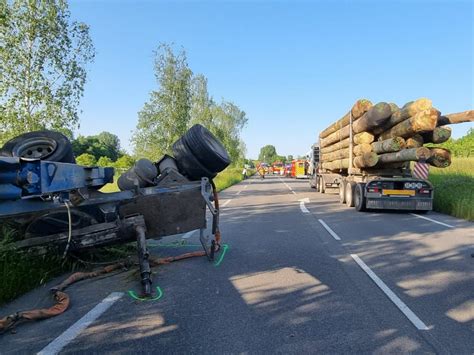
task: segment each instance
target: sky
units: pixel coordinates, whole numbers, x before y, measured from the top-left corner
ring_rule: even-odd
[[[400,105],[421,97],[428,97],[441,112],[446,114],[473,109],[474,98],[473,41],[474,1],[442,1],[410,0],[388,1],[264,1],[208,1],[72,0],[70,6],[72,20],[87,22],[97,52],[95,60],[88,68],[88,80],[81,104],[80,127],[76,134],[92,135],[108,130],[120,138],[122,147],[129,152],[134,151],[129,141],[138,119],[137,114],[149,98],[150,92],[158,89],[153,70],[153,52],[160,43],[173,43],[178,48],[185,48],[191,71],[207,76],[209,94],[218,102],[222,99],[233,102],[246,112],[248,123],[241,135],[246,144],[248,157],[257,158],[261,147],[272,143],[280,155],[304,155],[316,140],[319,132],[344,115],[358,98],[367,98],[374,103],[382,101],[393,102]],[[453,125],[453,138],[462,137],[473,123]]]

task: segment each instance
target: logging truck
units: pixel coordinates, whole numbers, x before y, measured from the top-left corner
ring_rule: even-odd
[[[309,161],[309,180],[310,186],[320,193],[338,193],[340,202],[350,207],[355,207],[357,211],[364,211],[368,209],[407,210],[423,213],[432,210],[433,200],[433,186],[429,181],[413,177],[409,165],[397,168],[375,168],[349,169],[336,172],[322,168],[322,163],[319,144],[314,144],[310,152]]]

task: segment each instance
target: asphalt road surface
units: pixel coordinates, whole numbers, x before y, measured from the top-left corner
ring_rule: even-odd
[[[190,259],[155,268],[154,283],[162,292],[162,298],[154,301],[136,301],[126,291],[139,288],[138,275],[132,270],[108,277],[79,282],[67,289],[72,300],[69,310],[55,318],[19,326],[15,334],[7,333],[0,336],[0,353],[103,353],[203,353],[437,353],[474,354],[474,257],[474,224],[435,212],[419,217],[408,213],[361,213],[339,204],[337,195],[320,194],[309,188],[308,181],[270,176],[264,179],[254,177],[221,192],[222,213],[221,218],[222,239],[229,247],[217,266],[203,258]],[[151,242],[151,254],[165,256],[197,250],[198,233],[188,233]],[[1,308],[0,315],[9,314],[19,310],[50,305],[48,289],[63,276]],[[186,244],[180,247],[173,247],[176,241]]]

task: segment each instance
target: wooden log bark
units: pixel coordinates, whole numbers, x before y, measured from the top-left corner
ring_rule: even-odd
[[[330,162],[323,162],[322,164],[322,168],[328,170],[334,171],[343,170],[347,170],[349,166],[349,159],[340,159],[342,160],[338,160]]]
[[[364,154],[364,153],[368,153],[372,152],[372,147],[370,144],[364,143],[363,144],[357,145],[354,146],[353,150],[353,154],[356,156],[360,156]]]
[[[362,132],[354,135],[353,138],[355,144],[369,144],[373,142],[375,138],[374,139],[374,135],[367,132]]]
[[[415,115],[399,123],[393,127],[388,131],[385,132],[380,135],[379,140],[385,140],[391,138],[398,137],[407,138],[416,134],[422,132],[432,131],[436,126],[439,115],[439,111],[432,109],[421,111]]]
[[[374,129],[373,133],[378,135],[388,130],[394,126],[410,117],[415,116],[419,112],[432,108],[432,103],[430,99],[422,98],[415,101],[410,102],[404,105],[400,110],[393,112],[391,116],[383,126]]]
[[[423,138],[420,134],[417,134],[413,136],[406,139],[406,148],[417,148],[422,147],[424,143],[424,139]]]
[[[474,122],[474,110],[470,110],[468,111],[467,111],[440,116],[438,120],[438,126],[441,126],[449,124],[454,124],[466,122]]]
[[[391,113],[390,106],[386,103],[379,103],[370,108],[364,115],[354,122],[353,127],[353,132],[358,133],[369,130],[376,127],[384,122],[390,117]],[[348,125],[335,132],[324,138],[320,138],[320,144],[323,148],[349,137],[350,133],[350,126]]]
[[[381,154],[379,156],[379,166],[384,164],[400,162],[425,160],[428,159],[431,155],[430,149],[423,147],[420,148],[404,149],[398,152],[389,153]]]
[[[321,148],[321,153],[328,153],[333,152],[337,150],[339,150],[343,148],[349,147],[350,143],[350,141],[349,136],[348,138],[324,148]]]
[[[376,153],[383,153],[396,152],[404,148],[406,144],[404,139],[400,137],[395,137],[386,140],[372,143],[371,146],[372,150]]]
[[[375,128],[382,125],[390,118],[391,114],[391,109],[390,105],[384,102],[380,102],[375,105],[368,110],[363,116],[353,123],[353,132],[358,133],[366,131],[369,132]]]
[[[350,111],[340,119],[336,122],[321,132],[319,136],[320,138],[324,138],[335,132],[348,125],[350,121],[350,115],[352,112],[352,120],[356,120],[362,116],[372,105],[370,101],[366,99],[360,99],[355,103]]]
[[[375,152],[372,152],[368,153],[364,153],[363,155],[355,157],[353,161],[354,161],[354,167],[359,168],[367,168],[372,167],[376,165],[378,161],[378,156]]]
[[[389,104],[391,108],[392,114],[393,114],[398,111],[400,110],[400,109],[397,104],[393,103],[389,103]]]
[[[448,141],[451,136],[452,131],[450,127],[446,127],[440,126],[442,127],[437,127],[432,131],[421,134],[421,135],[423,139],[424,143],[435,143],[437,144],[442,143]]]
[[[432,156],[427,159],[427,162],[431,165],[439,168],[443,168],[447,167],[452,164],[451,163],[451,155],[449,150],[441,148],[429,148],[431,155]]]

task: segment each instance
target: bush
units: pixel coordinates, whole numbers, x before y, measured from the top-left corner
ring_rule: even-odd
[[[86,153],[79,155],[76,159],[76,163],[83,166],[94,166],[98,163],[97,162],[95,158],[92,154]]]

